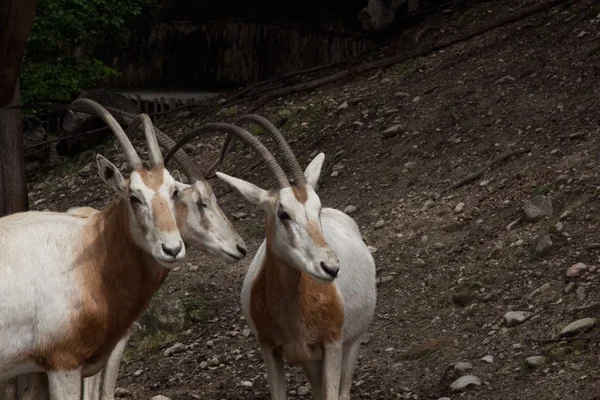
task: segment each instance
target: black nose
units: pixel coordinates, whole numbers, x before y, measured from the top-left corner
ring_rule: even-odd
[[[324,271],[329,275],[334,278],[338,276],[340,268],[338,267],[340,266],[330,266],[325,263],[326,262],[321,262],[321,266]]]
[[[247,253],[247,249],[239,245],[236,245],[237,250],[244,256],[246,256]]]
[[[164,244],[162,244],[162,248],[165,254],[169,255],[175,258],[181,251],[183,246],[182,242],[179,242],[178,246],[174,247],[169,247]]]

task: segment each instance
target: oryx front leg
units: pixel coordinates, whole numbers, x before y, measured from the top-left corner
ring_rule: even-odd
[[[343,357],[339,400],[350,400],[350,392],[353,374],[358,358],[360,346],[360,340],[356,340],[355,342],[344,344],[343,349]]]
[[[271,400],[286,400],[286,389],[284,367],[282,356],[271,347],[260,344],[261,350],[267,371],[267,375],[270,393],[271,393]]]
[[[320,360],[312,360],[307,362],[302,365],[304,371],[310,383],[313,397],[314,400],[323,400],[323,360],[319,359]]]
[[[104,369],[104,373],[101,391],[101,400],[114,400],[114,396],[119,369],[122,358],[129,339],[132,333],[131,328],[127,335],[120,340],[114,348]]]
[[[341,341],[339,342],[328,343],[323,346],[323,400],[339,400],[339,394],[341,374],[343,354],[343,345]]]
[[[81,369],[75,369],[77,370],[61,371],[52,371],[48,372],[48,376],[50,395],[51,400],[80,400],[81,394]]]

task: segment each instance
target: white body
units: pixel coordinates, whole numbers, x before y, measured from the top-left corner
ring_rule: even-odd
[[[328,208],[323,208],[321,214],[323,234],[329,245],[338,255],[341,268],[340,275],[333,282],[343,300],[344,310],[344,319],[343,332],[344,342],[351,342],[357,340],[367,329],[373,317],[376,303],[375,272],[375,265],[371,254],[363,241],[358,227],[354,220],[339,210]],[[241,295],[242,312],[252,330],[256,335],[256,330],[250,314],[251,288],[255,277],[259,273],[265,257],[266,241],[263,242],[252,261],[245,277]]]

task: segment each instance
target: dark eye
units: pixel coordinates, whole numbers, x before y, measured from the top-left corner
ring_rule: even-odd
[[[198,203],[198,208],[206,208],[209,206],[205,203],[201,202]]]
[[[288,213],[284,211],[280,211],[278,214],[279,219],[282,221],[286,221],[291,220],[291,219]]]
[[[133,204],[140,204],[142,203],[140,199],[135,196],[130,196],[129,199],[130,203]]]
[[[174,199],[179,195],[179,191],[176,189],[173,193],[172,198]]]

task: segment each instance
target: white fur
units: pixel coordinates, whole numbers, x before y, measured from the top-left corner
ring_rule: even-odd
[[[290,189],[282,189],[279,194],[280,207],[293,216],[294,223],[286,228],[277,225],[271,251],[278,257],[309,274],[319,281],[325,279],[323,274],[315,269],[314,260],[328,260],[334,265],[338,260],[340,272],[333,282],[343,302],[344,318],[342,343],[324,343],[324,352],[313,354],[314,360],[304,363],[303,367],[311,383],[316,400],[349,400],[351,381],[358,354],[360,339],[367,330],[373,317],[376,303],[375,268],[373,257],[365,244],[355,221],[343,212],[329,208],[321,209],[318,196],[310,189],[306,205],[302,205],[289,194]],[[260,346],[266,364],[272,400],[286,399],[285,377],[283,371],[283,360],[270,347]],[[252,285],[264,262],[266,251],[266,239],[258,250],[245,277],[241,294],[242,312],[255,335],[258,331],[250,312]],[[268,193],[250,183],[218,173],[219,177],[235,187],[248,201],[261,206],[269,213]],[[323,234],[331,250],[337,255],[337,261],[327,257],[321,249],[307,249],[302,247],[309,244],[307,236],[300,233],[308,222],[319,218]],[[324,158],[322,152],[308,166],[304,172],[311,189],[317,185]],[[286,241],[287,235],[294,235],[297,249]]]
[[[80,280],[82,275],[79,270],[91,260],[87,248],[82,247],[82,232],[89,219],[81,217],[88,214],[90,218],[104,218],[87,208],[79,215],[63,213],[33,211],[15,214],[0,219],[0,300],[0,381],[25,373],[42,371],[41,367],[26,358],[42,345],[47,348],[57,341],[61,341],[71,325],[76,312],[89,294],[84,292]],[[154,228],[151,204],[154,196],[166,196],[170,200],[175,187],[173,178],[164,170],[163,185],[156,193],[144,185],[136,171],[132,173],[129,188],[117,168],[99,155],[97,161],[101,177],[123,198],[135,194],[140,200],[148,232],[142,236],[131,206],[129,206],[131,233],[136,243],[163,264],[178,260],[185,256],[185,246],[175,258],[157,249],[163,244],[183,243],[178,231],[162,232]],[[70,371],[48,371],[51,400],[80,400],[80,379],[82,371],[91,366],[81,360],[78,368]],[[170,206],[173,213],[173,203],[169,201]]]

